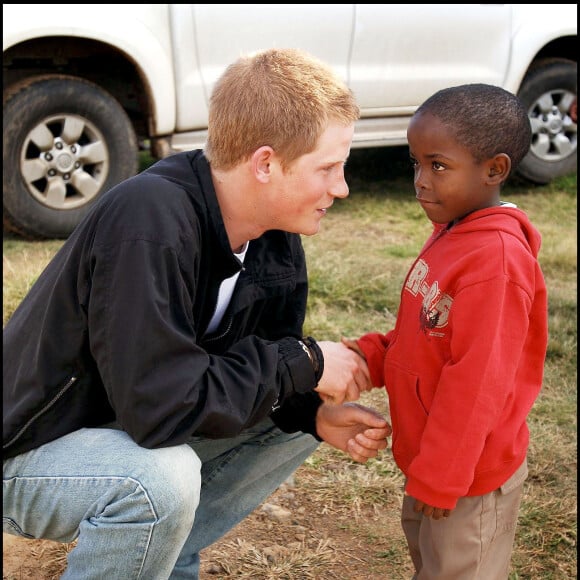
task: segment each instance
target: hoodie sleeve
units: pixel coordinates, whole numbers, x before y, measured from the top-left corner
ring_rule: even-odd
[[[377,333],[369,333],[362,336],[357,340],[357,344],[362,351],[366,359],[372,382],[375,387],[381,387],[385,385],[384,376],[384,364],[385,354],[392,336],[393,330],[384,335]]]

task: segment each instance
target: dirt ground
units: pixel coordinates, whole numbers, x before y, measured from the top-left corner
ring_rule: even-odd
[[[317,476],[313,470],[309,475],[307,467],[302,467],[297,473],[298,478],[301,471],[307,476],[302,484],[284,485],[252,514],[217,543],[202,552],[202,580],[229,578],[261,580],[373,580],[383,578],[391,580],[411,578],[410,562],[399,555],[404,552],[402,534],[392,512],[399,500],[393,498],[394,504],[377,506],[339,505],[326,495],[319,496],[308,490],[308,478]],[[25,540],[4,534],[3,551],[3,580],[50,580],[59,578],[66,564],[66,546],[41,540]],[[387,518],[386,509],[391,512]]]

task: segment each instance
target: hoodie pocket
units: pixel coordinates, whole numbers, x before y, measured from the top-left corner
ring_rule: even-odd
[[[419,380],[418,376],[401,367],[391,364],[387,370],[387,379],[386,383],[388,392],[393,432],[392,443],[393,455],[399,467],[404,471],[412,460],[418,453],[422,436],[428,417],[428,413],[419,396]]]

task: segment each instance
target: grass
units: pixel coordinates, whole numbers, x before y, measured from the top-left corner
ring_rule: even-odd
[[[549,341],[543,389],[530,415],[531,442],[529,452],[530,477],[526,481],[509,580],[575,578],[577,574],[576,542],[577,476],[577,178],[575,174],[538,188],[514,179],[507,184],[502,197],[524,209],[544,236],[540,257],[549,292]],[[304,238],[311,283],[306,332],[323,340],[337,340],[343,335],[355,337],[370,330],[386,331],[394,322],[403,278],[431,228],[414,198],[405,149],[353,150],[346,170],[351,192],[347,199],[337,202],[325,217],[320,234]],[[398,522],[402,479],[388,452],[360,466],[337,451],[323,444],[296,474],[296,491],[321,507],[320,516],[335,525],[345,551],[351,545],[350,559],[358,560],[355,541],[374,552],[364,565],[370,574],[388,579],[409,577],[409,560]],[[303,544],[283,558],[257,548],[245,539],[227,539],[222,547],[225,555],[220,561],[223,578],[324,578],[315,574],[337,560],[337,554],[324,540],[313,543],[307,550]],[[4,324],[40,272],[62,241],[29,242],[5,235],[3,244]],[[388,413],[384,392],[377,390],[365,394],[361,401]]]

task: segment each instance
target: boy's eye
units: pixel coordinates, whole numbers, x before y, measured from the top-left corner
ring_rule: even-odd
[[[445,167],[440,163],[435,161],[435,162],[432,163],[432,166],[435,171],[441,171],[445,169]]]

